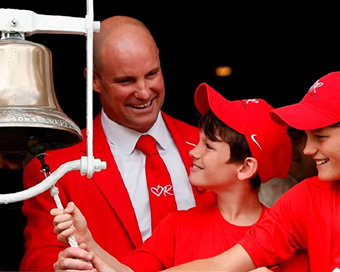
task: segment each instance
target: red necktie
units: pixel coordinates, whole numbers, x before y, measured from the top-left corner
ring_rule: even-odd
[[[139,149],[146,155],[145,169],[149,195],[150,203],[151,215],[152,231],[156,227],[160,220],[162,220],[169,212],[177,209],[174,193],[171,180],[170,175],[164,162],[160,156],[157,149],[155,141],[153,137],[149,135],[142,135],[139,139],[135,147]]]

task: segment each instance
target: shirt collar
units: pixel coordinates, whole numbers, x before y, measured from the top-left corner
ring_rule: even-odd
[[[132,153],[138,140],[140,136],[144,134],[148,134],[154,137],[159,145],[162,149],[166,149],[169,144],[171,137],[170,133],[167,128],[160,112],[154,125],[145,133],[140,133],[134,130],[125,127],[109,119],[103,109],[102,111],[101,120],[106,137],[111,144],[116,148],[119,148],[124,154],[128,155]]]

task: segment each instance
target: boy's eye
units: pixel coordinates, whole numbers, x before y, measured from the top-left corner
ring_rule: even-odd
[[[326,136],[320,135],[316,135],[315,133],[314,137],[317,139],[320,139]]]
[[[206,143],[206,146],[208,149],[212,149],[211,145],[208,143]]]

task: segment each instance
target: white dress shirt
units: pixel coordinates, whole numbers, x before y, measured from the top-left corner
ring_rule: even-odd
[[[145,171],[145,157],[144,153],[134,147],[142,134],[134,130],[124,127],[109,119],[102,109],[102,114],[101,119],[104,131],[113,155],[124,182],[134,208],[143,240],[144,242],[151,234],[151,220],[149,200]],[[153,126],[146,134],[153,136],[156,140],[158,150],[168,169],[172,180],[174,192],[178,210],[185,210],[196,205],[191,186],[189,182],[186,170],[181,158],[178,150],[169,131],[166,126],[160,112],[156,122]]]

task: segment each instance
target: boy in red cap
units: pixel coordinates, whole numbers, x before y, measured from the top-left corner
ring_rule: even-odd
[[[310,272],[340,272],[340,72],[336,71],[325,75],[314,83],[300,102],[272,110],[270,114],[272,119],[279,124],[286,125],[305,131],[307,135],[307,139],[304,153],[314,158],[318,171],[318,175],[304,180],[292,188],[281,197],[259,223],[255,224],[240,242],[230,249],[215,257],[199,260],[169,269],[175,271],[248,271],[257,267],[270,266],[283,261],[291,256],[296,249],[304,249],[308,251],[309,266]]]
[[[95,253],[118,271],[157,271],[194,260],[214,256],[221,253],[236,244],[254,224],[263,217],[267,208],[259,202],[258,191],[261,184],[275,177],[285,177],[289,169],[291,160],[291,144],[286,125],[279,125],[272,121],[269,115],[272,108],[267,102],[261,99],[254,99],[231,101],[227,100],[208,85],[204,83],[197,88],[195,95],[195,104],[202,116],[199,122],[200,134],[200,140],[197,146],[190,151],[190,155],[193,159],[189,179],[192,184],[200,188],[214,192],[217,197],[217,203],[211,206],[193,208],[187,211],[178,211],[170,213],[158,226],[151,237],[144,243],[142,247],[128,254],[120,263],[101,248],[94,240],[86,225],[86,221],[74,203],[69,204],[65,211],[57,209],[50,211],[54,217],[55,231],[60,241],[67,243],[66,239],[71,233],[75,234],[79,243],[87,243],[87,249]],[[80,248],[68,248],[60,254],[54,269],[93,269],[91,262],[84,262],[80,259],[88,261],[93,257]],[[301,253],[279,267],[280,271],[308,271],[306,256]],[[97,269],[107,271],[111,268],[100,261],[93,260]],[[77,231],[71,227],[73,223]],[[75,219],[74,223],[71,216]],[[74,257],[78,259],[69,259]]]

